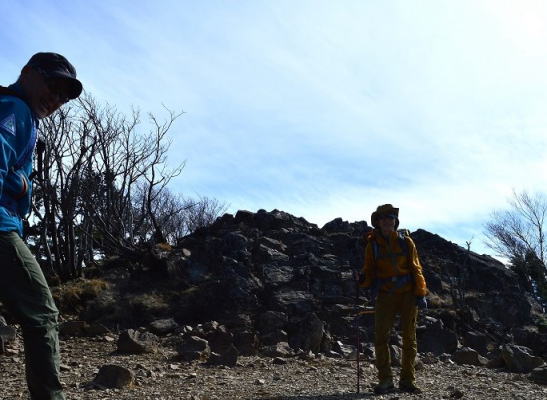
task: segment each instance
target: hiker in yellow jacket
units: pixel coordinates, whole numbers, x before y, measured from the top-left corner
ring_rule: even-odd
[[[426,296],[427,290],[415,244],[409,236],[400,234],[397,230],[399,223],[399,210],[388,203],[378,207],[371,217],[371,223],[374,229],[369,235],[365,250],[364,277],[360,287],[370,288],[372,297],[377,296],[375,308],[375,351],[379,382],[373,390],[377,393],[386,393],[394,388],[389,347],[390,334],[396,314],[400,314],[401,327],[403,341],[401,374],[398,389],[408,392],[422,392],[416,385],[414,364],[417,352],[416,329],[417,308],[427,308]]]

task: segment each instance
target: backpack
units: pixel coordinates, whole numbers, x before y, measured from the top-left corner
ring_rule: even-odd
[[[380,286],[387,282],[393,282],[394,284],[393,288],[389,291],[390,293],[395,289],[400,287],[409,282],[413,281],[413,278],[411,274],[407,274],[391,278],[380,279],[376,277],[375,281],[372,287],[372,296],[373,302],[378,293]],[[410,231],[407,229],[397,229],[397,238],[402,252],[398,255],[403,255],[407,257],[408,262],[410,262],[410,252],[408,243],[408,239],[410,239]],[[365,235],[365,248],[368,243],[372,245],[373,258],[375,261],[381,257],[379,254],[379,246],[377,242],[372,239],[371,233]]]
[[[410,238],[410,231],[407,229],[397,229],[397,233],[399,245],[402,250],[403,254],[408,257],[410,255],[408,243],[407,238]],[[368,242],[372,245],[373,257],[375,261],[379,258],[379,247],[378,243],[374,240],[373,241],[371,233],[369,233],[364,235],[364,243],[365,249]]]

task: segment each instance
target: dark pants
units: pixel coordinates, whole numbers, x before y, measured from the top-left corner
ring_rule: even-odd
[[[26,245],[16,232],[0,232],[0,299],[21,326],[23,335],[25,356],[26,376],[31,399],[36,400],[65,400],[59,378],[59,350],[57,317],[58,313],[45,278],[36,260]]]

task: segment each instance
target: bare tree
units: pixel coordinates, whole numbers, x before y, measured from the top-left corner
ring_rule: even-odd
[[[486,245],[500,255],[510,259],[516,256],[523,256],[528,252],[533,252],[542,263],[545,263],[546,252],[545,243],[545,218],[547,210],[547,199],[544,195],[538,194],[532,195],[525,191],[519,192],[513,191],[513,196],[509,201],[509,210],[494,212],[491,216],[490,221],[485,224]]]
[[[43,166],[35,189],[34,222],[34,242],[43,262],[63,279],[80,276],[83,263],[93,262],[97,254],[137,256],[139,247],[145,244],[169,241],[173,243],[196,227],[212,221],[225,207],[216,201],[205,198],[194,201],[168,191],[168,183],[183,171],[184,162],[170,169],[167,163],[167,155],[171,142],[168,134],[173,124],[181,114],[167,110],[167,117],[163,122],[153,115],[149,115],[151,129],[142,131],[139,113],[135,111],[129,116],[123,115],[107,104],[100,106],[90,95],[84,95],[72,106],[66,107],[43,121],[40,127],[40,134],[47,142],[43,156]]]
[[[184,219],[184,226],[187,234],[194,232],[198,229],[209,225],[214,222],[217,217],[226,212],[227,208],[228,208],[226,204],[216,199],[203,196],[200,196],[196,202],[194,202],[192,207],[188,209],[186,213],[183,215]]]
[[[513,191],[513,195],[509,202],[509,210],[493,212],[489,222],[485,224],[486,245],[500,255],[508,258],[511,262],[511,266],[520,278],[522,283],[546,304],[547,300],[546,253],[545,235],[546,231],[545,219],[547,211],[547,197],[541,193],[530,194],[525,191],[519,192]]]

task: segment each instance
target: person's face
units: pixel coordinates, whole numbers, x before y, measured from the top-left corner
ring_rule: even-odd
[[[61,78],[53,78],[47,77],[37,69],[29,67],[25,67],[22,72],[21,77],[21,84],[30,106],[32,110],[39,119],[47,117],[57,110],[61,106],[69,100],[67,95],[68,91],[68,82]]]
[[[389,215],[380,215],[378,219],[378,221],[380,228],[381,232],[385,235],[395,230],[396,219],[393,216]]]

